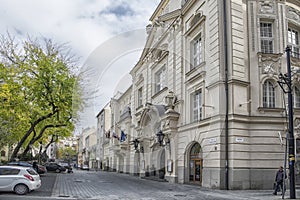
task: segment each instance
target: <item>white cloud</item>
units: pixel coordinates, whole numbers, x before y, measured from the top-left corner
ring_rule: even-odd
[[[89,85],[88,89],[94,89],[95,85],[103,90],[99,101],[97,99],[92,112],[88,111],[81,124],[89,125],[94,123],[95,116],[106,103],[114,92],[124,86],[123,82],[127,82],[131,79],[126,75],[138,60],[141,48],[143,47],[145,36],[145,27],[148,23],[149,19],[160,0],[132,0],[128,1],[124,0],[38,0],[0,0],[0,30],[3,35],[6,31],[21,38],[29,35],[35,37],[41,36],[52,39],[58,43],[64,43],[68,42],[76,55],[81,58],[81,63],[85,63],[87,69],[93,72],[94,77]],[[103,54],[101,48],[105,48],[105,56],[99,56],[99,53]],[[134,35],[141,34],[141,36]]]

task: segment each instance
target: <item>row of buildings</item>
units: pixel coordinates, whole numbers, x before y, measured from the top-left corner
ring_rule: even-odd
[[[287,119],[287,97],[277,83],[287,71],[287,59],[285,51],[287,46],[291,47],[292,86],[294,105],[294,127],[296,150],[296,181],[298,181],[300,169],[298,158],[299,151],[300,103],[300,49],[299,42],[300,20],[300,1],[288,0],[162,0],[150,18],[151,23],[146,27],[148,36],[144,49],[137,63],[130,72],[132,84],[125,92],[113,97],[97,116],[97,130],[86,130],[79,144],[79,161],[84,162],[98,169],[114,171],[145,177],[160,178],[172,183],[191,183],[210,188],[249,189],[271,189],[277,167],[284,164],[285,141],[288,126]]]

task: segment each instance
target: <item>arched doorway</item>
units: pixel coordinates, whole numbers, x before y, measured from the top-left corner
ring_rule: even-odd
[[[201,185],[202,183],[202,172],[203,162],[201,152],[201,147],[199,143],[194,143],[190,150],[189,157],[189,182],[193,184]]]

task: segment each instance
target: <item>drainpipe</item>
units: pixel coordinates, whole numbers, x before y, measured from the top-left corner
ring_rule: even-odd
[[[223,12],[224,36],[224,60],[225,80],[225,189],[228,190],[229,190],[229,161],[228,144],[229,146],[228,137],[228,109],[229,105],[228,86],[228,45],[227,26],[227,10],[226,12],[227,3],[226,5],[227,0],[223,0]]]

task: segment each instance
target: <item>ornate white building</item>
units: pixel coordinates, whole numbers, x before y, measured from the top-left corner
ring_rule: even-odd
[[[96,115],[97,121],[97,134],[96,132],[97,138],[96,152],[97,168],[100,169],[104,169],[106,159],[107,155],[104,156],[104,147],[106,147],[109,142],[107,137],[106,134],[110,129],[111,127],[111,112],[110,103],[104,106],[104,108]],[[106,148],[105,148],[106,150],[108,149]]]
[[[276,170],[283,162],[285,148],[283,144],[287,130],[286,96],[276,82],[280,81],[280,73],[285,74],[287,67],[285,49],[288,45],[292,48],[292,56],[294,111],[295,137],[298,138],[300,113],[300,86],[299,82],[300,58],[299,34],[300,28],[300,1],[284,0],[216,0],[162,0],[150,18],[151,24],[147,26],[148,39],[140,59],[130,72],[133,79],[132,85],[125,95],[112,104],[112,130],[120,136],[122,129],[129,137],[123,145],[119,140],[110,139],[109,145],[102,150],[106,153],[108,168],[141,176],[163,178],[170,182],[183,183],[191,183],[211,188],[248,189],[266,189],[272,186]],[[127,107],[130,111],[130,117],[121,118]],[[296,154],[300,153],[297,139]],[[297,174],[300,169],[297,161],[296,168]],[[125,103],[120,106],[120,101]]]
[[[88,168],[94,169],[98,168],[97,164],[96,155],[97,135],[96,134],[97,130],[93,127],[92,128],[88,127],[88,128],[82,130],[82,131],[78,136],[78,166],[81,167],[84,165],[88,165],[90,167]]]

